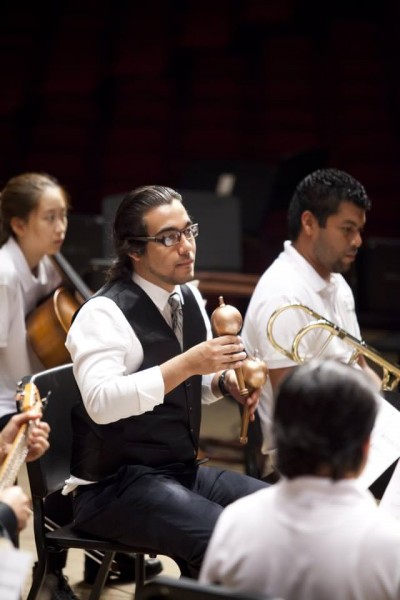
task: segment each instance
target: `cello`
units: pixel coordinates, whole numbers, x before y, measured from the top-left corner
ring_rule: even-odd
[[[71,357],[65,346],[66,335],[69,329],[74,314],[81,304],[92,296],[92,292],[68,262],[62,254],[58,253],[51,257],[67,284],[59,286],[51,295],[46,297],[27,317],[26,324],[28,338],[32,348],[46,369],[71,362]],[[81,303],[70,288],[72,286],[82,299]]]

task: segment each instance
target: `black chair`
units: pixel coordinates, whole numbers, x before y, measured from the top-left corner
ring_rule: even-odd
[[[155,580],[147,582],[136,595],[135,600],[273,600],[272,597],[259,594],[253,594],[237,591],[223,586],[211,584],[202,584],[195,580],[186,578],[175,579],[170,577],[162,576],[158,576]]]
[[[70,475],[70,459],[72,440],[72,431],[70,415],[72,408],[80,398],[80,393],[74,378],[71,364],[49,369],[32,376],[25,377],[22,382],[23,386],[29,383],[35,384],[42,399],[48,396],[44,410],[43,420],[48,422],[51,428],[50,439],[50,449],[39,460],[26,464],[33,505],[33,519],[35,543],[37,549],[38,561],[27,600],[36,600],[47,572],[48,557],[50,553],[72,548],[82,549],[92,556],[100,553],[101,566],[91,592],[89,600],[97,600],[101,595],[114,555],[118,552],[135,554],[135,569],[136,591],[143,585],[145,577],[145,554],[155,555],[153,550],[141,547],[132,547],[79,532],[74,530],[72,523],[62,527],[52,524],[55,529],[49,531],[44,509],[44,502],[47,496],[62,489],[66,478]]]

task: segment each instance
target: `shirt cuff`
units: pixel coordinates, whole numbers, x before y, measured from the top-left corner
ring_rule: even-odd
[[[162,404],[164,400],[165,390],[164,381],[162,376],[160,366],[156,366],[151,368],[135,372],[135,382],[138,390],[140,390],[139,396],[140,412],[139,414],[153,410],[155,406]]]
[[[206,405],[211,404],[221,399],[223,396],[219,395],[215,396],[212,390],[212,381],[215,375],[215,373],[202,376],[202,403]]]

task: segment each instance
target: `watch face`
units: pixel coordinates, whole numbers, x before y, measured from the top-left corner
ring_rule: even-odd
[[[229,393],[226,388],[225,385],[225,383],[226,371],[223,371],[218,380],[218,386],[222,395],[222,396],[226,397],[225,396],[229,395]]]

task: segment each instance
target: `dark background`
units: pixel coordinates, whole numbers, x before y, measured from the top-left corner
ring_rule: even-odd
[[[219,239],[224,248],[232,246],[232,253],[220,263],[223,269],[247,273],[261,273],[277,253],[285,236],[285,210],[294,187],[304,175],[323,165],[345,169],[363,182],[374,204],[367,223],[364,249],[355,272],[350,276],[361,312],[397,316],[400,286],[399,263],[399,151],[400,129],[399,31],[400,3],[396,1],[333,2],[282,0],[108,0],[78,0],[23,2],[2,0],[0,7],[0,186],[10,177],[29,169],[50,172],[69,190],[72,200],[71,222],[65,252],[81,274],[86,274],[90,259],[107,257],[107,198],[143,184],[165,184],[179,189],[192,202],[190,190],[207,191],[209,195],[198,210],[189,205],[201,227],[199,242],[201,268],[218,268],[218,249],[206,256],[210,240]],[[235,174],[231,205],[225,197],[214,211],[218,199],[214,193],[221,173]]]

